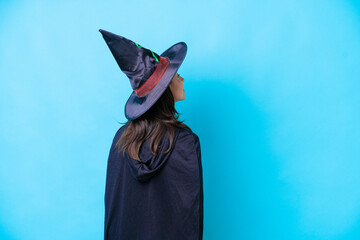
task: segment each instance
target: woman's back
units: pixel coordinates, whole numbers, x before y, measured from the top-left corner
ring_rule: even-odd
[[[139,156],[142,162],[134,160],[125,152],[124,156],[115,146],[125,129],[123,125],[116,133],[112,143],[108,159],[107,169],[105,199],[105,240],[201,240],[203,232],[203,185],[201,155],[199,136],[187,129],[176,127],[173,146],[170,152],[162,154],[169,146],[168,135],[166,134],[160,145],[158,157],[150,153],[148,138],[141,146]]]

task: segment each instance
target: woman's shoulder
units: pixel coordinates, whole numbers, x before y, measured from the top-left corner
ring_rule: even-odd
[[[182,128],[177,130],[181,131],[178,134],[177,140],[175,141],[174,150],[174,155],[176,156],[183,157],[189,160],[191,159],[195,160],[201,158],[200,151],[201,153],[200,141],[198,135],[194,132],[191,130]]]
[[[195,142],[199,141],[199,138],[197,134],[191,130],[190,130],[186,128],[182,128],[178,127],[179,134],[178,139],[179,142]]]
[[[126,125],[123,125],[119,127],[116,131],[113,137],[113,141],[112,145],[114,145],[118,140],[120,138],[124,131],[126,127]]]
[[[123,125],[119,127],[115,134],[115,138],[121,136],[121,135],[125,129],[126,127],[126,125]]]

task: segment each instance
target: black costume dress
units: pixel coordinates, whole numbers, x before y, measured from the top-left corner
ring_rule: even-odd
[[[116,133],[112,143],[108,159],[105,196],[105,221],[104,236],[105,240],[202,240],[203,230],[203,185],[201,155],[199,136],[187,129],[176,128],[173,147],[169,153],[161,154],[170,146],[167,133],[161,143],[157,157],[153,156],[149,150],[149,139],[142,144],[139,155],[142,163],[130,158],[126,151],[124,158],[122,152],[119,154],[115,145],[125,129],[123,125]]]

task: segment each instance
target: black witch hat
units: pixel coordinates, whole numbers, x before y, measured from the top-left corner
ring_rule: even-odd
[[[131,86],[134,91],[132,92],[125,105],[125,115],[128,120],[132,120],[137,118],[143,114],[154,105],[166,89],[182,63],[186,55],[187,50],[187,46],[185,42],[180,42],[173,45],[160,55],[126,38],[104,30],[99,29],[110,50],[121,70],[126,74],[130,81]]]

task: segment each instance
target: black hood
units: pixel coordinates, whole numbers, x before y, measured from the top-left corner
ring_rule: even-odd
[[[127,150],[125,153],[125,158],[130,168],[132,176],[139,182],[143,182],[147,181],[152,177],[158,172],[160,171],[162,167],[170,157],[178,136],[179,134],[179,129],[175,127],[175,134],[171,150],[167,154],[163,154],[168,148],[170,143],[169,139],[169,135],[167,132],[160,143],[160,147],[157,156],[154,156],[150,151],[149,145],[150,139],[145,140],[140,148],[139,157],[142,162],[133,159],[129,156]]]

